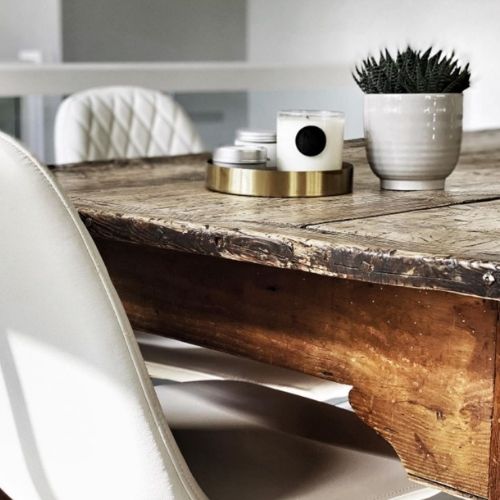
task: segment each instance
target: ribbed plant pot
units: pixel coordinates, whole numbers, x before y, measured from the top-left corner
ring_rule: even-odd
[[[458,161],[460,151],[462,134],[463,94],[366,94],[364,98],[364,123],[366,147],[369,164],[374,172],[381,180],[381,188],[391,190],[435,190],[444,189],[446,179],[454,169]]]

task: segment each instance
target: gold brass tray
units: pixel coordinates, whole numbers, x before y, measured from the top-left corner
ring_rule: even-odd
[[[340,195],[352,192],[353,170],[352,164],[344,162],[341,170],[317,171],[283,171],[219,166],[208,162],[207,167],[206,187],[210,190],[235,195],[269,197],[314,197]]]

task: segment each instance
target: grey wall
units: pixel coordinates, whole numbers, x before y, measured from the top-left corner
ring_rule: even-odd
[[[243,60],[246,56],[246,0],[62,0],[63,56],[65,61],[200,61]]]
[[[19,106],[19,98],[0,98],[0,130],[14,136],[19,137],[20,133],[20,126],[19,117],[20,113]]]
[[[63,61],[89,62],[186,61],[217,61],[246,60],[246,0],[62,0],[63,52]],[[245,93],[210,93],[206,94],[176,94],[176,99],[181,103],[193,120],[208,148],[232,141],[235,129],[245,125],[247,121],[247,101]]]

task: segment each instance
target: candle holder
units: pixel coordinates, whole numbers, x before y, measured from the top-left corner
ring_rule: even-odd
[[[336,170],[310,171],[285,171],[230,167],[215,165],[209,160],[207,167],[206,187],[210,190],[234,195],[264,197],[315,197],[340,195],[352,192],[353,172],[352,164],[344,162],[341,168]]]

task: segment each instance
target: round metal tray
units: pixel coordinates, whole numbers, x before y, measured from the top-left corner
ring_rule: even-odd
[[[352,164],[344,162],[341,170],[317,171],[286,171],[255,169],[232,167],[226,167],[214,165],[209,160],[207,167],[206,187],[210,190],[235,195],[269,197],[314,197],[340,195],[352,192],[353,170]]]

